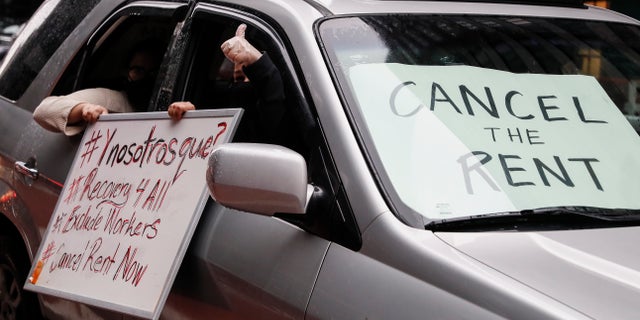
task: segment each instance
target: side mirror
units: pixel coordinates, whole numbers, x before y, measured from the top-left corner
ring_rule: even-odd
[[[219,203],[229,208],[271,216],[275,213],[304,213],[312,187],[307,184],[307,172],[306,163],[303,157],[294,151],[278,145],[243,143],[227,143],[214,148],[210,157],[206,174],[207,183],[211,196]]]

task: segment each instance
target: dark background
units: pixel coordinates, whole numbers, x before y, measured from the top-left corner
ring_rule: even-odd
[[[586,0],[585,3],[599,6],[611,9],[625,14],[640,20],[640,0]]]
[[[636,0],[611,0],[611,9],[617,11],[624,13],[633,17],[640,20],[640,1]]]
[[[9,17],[17,19],[23,21],[29,18],[32,14],[42,2],[42,0],[0,0],[0,17]]]

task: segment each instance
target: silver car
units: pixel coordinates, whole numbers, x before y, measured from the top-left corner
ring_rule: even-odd
[[[578,319],[640,319],[640,195],[640,22],[616,12],[583,4],[582,0],[427,1],[340,0],[130,1],[88,1],[46,0],[15,41],[0,68],[0,318],[19,319],[43,316],[51,319],[134,318],[116,311],[22,290],[81,140],[44,130],[32,120],[32,112],[43,98],[98,85],[118,74],[116,66],[132,44],[150,33],[169,43],[147,110],[163,110],[171,101],[190,100],[200,109],[230,106],[216,100],[228,85],[220,46],[242,22],[248,25],[246,38],[269,55],[280,72],[286,98],[284,114],[273,139],[266,142],[260,129],[245,139],[218,146],[205,174],[211,193],[160,317],[164,319]]]

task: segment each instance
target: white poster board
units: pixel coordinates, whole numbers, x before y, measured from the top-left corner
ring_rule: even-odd
[[[37,254],[24,289],[68,299],[140,317],[158,319],[204,206],[209,197],[206,187],[205,173],[209,155],[214,146],[230,141],[242,113],[241,109],[189,111],[181,121],[171,120],[165,112],[102,115],[97,123],[87,128]]]
[[[640,139],[630,124],[594,77],[579,75],[520,74],[468,66],[426,66],[382,63],[357,65],[349,69],[349,78],[381,163],[398,196],[407,206],[431,219],[447,219],[481,213],[503,212],[554,206],[585,206],[634,209],[640,207]]]

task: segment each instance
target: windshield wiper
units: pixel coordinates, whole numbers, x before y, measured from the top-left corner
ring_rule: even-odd
[[[640,209],[616,209],[580,206],[562,206],[560,207],[550,207],[518,211],[501,212],[456,218],[431,221],[425,225],[425,229],[436,231],[479,231],[502,230],[545,230],[578,229],[602,227],[610,227],[640,225]]]

